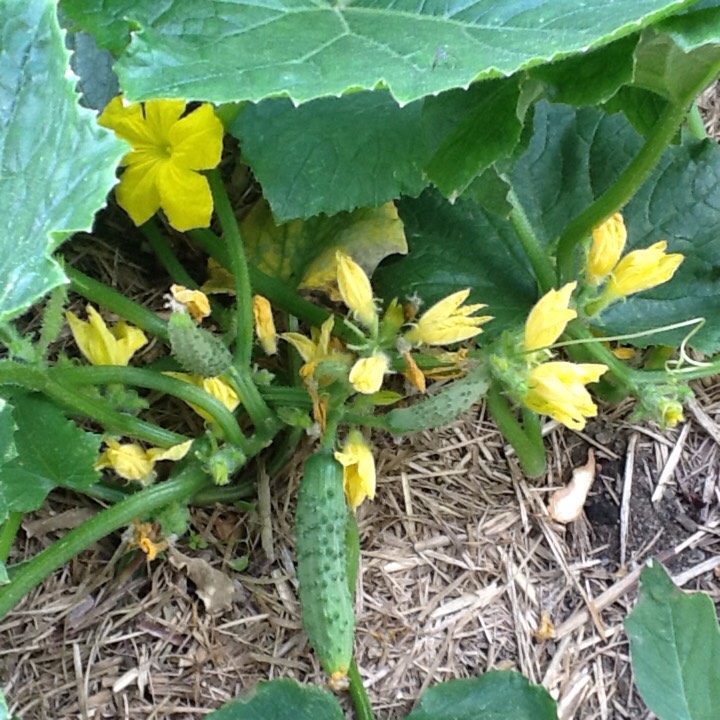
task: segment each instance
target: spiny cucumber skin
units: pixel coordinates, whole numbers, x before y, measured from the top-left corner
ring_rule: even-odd
[[[186,313],[173,313],[168,324],[168,331],[173,355],[185,371],[205,377],[213,377],[221,374],[228,369],[232,361],[232,356],[221,340],[207,331],[196,326],[191,318]]]
[[[320,451],[309,457],[305,463],[296,512],[296,546],[299,595],[304,627],[325,671],[334,678],[346,676],[352,658],[354,629],[354,618],[352,598],[348,584],[345,542],[347,523],[347,507],[344,496],[342,467],[329,452]]]

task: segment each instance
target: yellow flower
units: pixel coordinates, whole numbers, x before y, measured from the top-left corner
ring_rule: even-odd
[[[87,305],[88,322],[82,321],[70,311],[66,312],[66,316],[75,340],[82,353],[92,365],[116,365],[127,366],[130,359],[136,351],[147,343],[147,339],[144,333],[138,328],[128,325],[123,320],[117,324],[110,330],[94,306]]]
[[[555,342],[563,332],[568,322],[577,317],[577,312],[568,308],[572,293],[576,287],[576,281],[567,284],[558,290],[550,290],[537,302],[530,312],[525,325],[524,342],[526,351],[534,351],[548,346]]]
[[[597,408],[584,385],[598,380],[608,370],[607,366],[600,364],[576,364],[568,362],[557,361],[544,363],[532,369],[529,376],[528,391],[523,400],[526,407],[540,414],[548,415],[569,428],[579,430],[584,428],[586,423],[585,418],[596,416]]]
[[[154,447],[146,450],[137,443],[121,443],[112,439],[106,439],[105,443],[107,447],[101,454],[94,467],[98,470],[110,467],[122,478],[147,484],[151,483],[154,479],[154,464],[163,460],[171,460],[175,461],[183,458],[189,450],[192,440],[171,447],[166,449]]]
[[[381,388],[384,375],[389,370],[389,360],[387,356],[380,352],[376,352],[372,356],[358,359],[353,366],[349,375],[349,381],[358,392],[365,394],[371,394],[377,392]]]
[[[311,338],[295,332],[287,332],[279,336],[292,344],[305,362],[300,371],[300,375],[305,379],[311,377],[319,363],[325,360],[337,360],[346,361],[349,357],[340,351],[337,344],[331,336],[331,332],[334,324],[334,316],[330,316],[321,326],[319,331],[315,328],[311,328]]]
[[[179,379],[200,388],[211,395],[218,400],[232,413],[238,407],[240,400],[234,389],[224,380],[220,376],[206,378],[195,374],[176,372],[167,372],[163,374]],[[213,422],[213,418],[206,411],[192,403],[187,404],[199,415],[208,422]]]
[[[598,285],[613,270],[621,256],[627,239],[627,233],[621,213],[616,213],[592,231],[592,243],[587,262],[587,273],[588,281],[593,285]]]
[[[200,323],[202,319],[210,315],[210,306],[209,301],[205,293],[199,290],[191,290],[181,285],[173,284],[170,289],[174,301],[185,308],[196,323]]]
[[[154,541],[155,532],[152,523],[136,523],[134,525],[134,530],[133,539],[130,543],[129,547],[137,547],[147,555],[147,561],[153,561],[159,552],[168,549],[168,544],[166,540],[162,540],[158,542]]]
[[[253,311],[256,333],[266,355],[274,355],[277,351],[277,335],[270,303],[267,299],[259,295],[253,295]]]
[[[685,257],[681,253],[665,254],[667,242],[661,241],[645,249],[632,251],[622,258],[615,268],[607,287],[606,294],[611,298],[622,297],[654,287],[670,280]]]
[[[684,421],[683,407],[681,403],[675,400],[665,400],[661,405],[662,416],[661,420],[663,428],[673,428],[680,422]]]
[[[467,289],[452,294],[441,300],[428,309],[419,320],[405,335],[405,340],[413,345],[425,344],[430,345],[441,345],[450,344],[471,338],[482,332],[480,326],[492,319],[491,315],[470,317],[475,312],[487,306],[482,304],[476,304],[463,306],[471,291]]]
[[[223,127],[210,104],[204,104],[182,118],[187,104],[181,100],[150,100],[142,105],[138,103],[124,104],[122,97],[117,95],[98,118],[99,124],[113,130],[117,136],[129,143],[133,149],[120,161],[125,168],[116,191],[116,198],[137,225],[144,223],[162,207],[173,228],[182,231],[193,228],[209,226],[213,207],[212,197],[208,181],[197,171],[214,168],[220,161],[223,138]]]
[[[401,354],[405,362],[405,369],[403,374],[407,381],[421,392],[425,392],[426,386],[425,376],[418,366],[409,349]]]
[[[366,328],[372,331],[377,328],[378,318],[370,281],[363,269],[347,255],[338,250],[335,255],[337,264],[337,279],[340,293],[344,302],[354,315]]]
[[[376,486],[376,473],[374,459],[370,448],[358,431],[351,431],[342,450],[334,453],[335,458],[343,467],[344,487],[347,501],[353,512],[367,498],[374,499]]]

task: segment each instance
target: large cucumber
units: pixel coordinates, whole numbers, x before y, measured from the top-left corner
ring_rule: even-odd
[[[296,513],[296,538],[297,572],[303,624],[310,641],[334,687],[342,687],[352,659],[354,628],[354,617],[352,599],[348,583],[346,551],[347,507],[344,495],[342,467],[329,451],[319,451],[305,460]]]

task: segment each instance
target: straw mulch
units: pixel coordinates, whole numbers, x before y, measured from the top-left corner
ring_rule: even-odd
[[[515,668],[545,686],[558,701],[560,720],[651,719],[633,686],[623,622],[636,600],[638,573],[648,558],[661,558],[682,588],[707,592],[720,604],[720,425],[720,385],[714,381],[696,385],[697,401],[688,408],[686,424],[671,433],[631,420],[631,406],[607,408],[579,434],[547,423],[548,472],[541,481],[526,480],[482,406],[443,430],[399,441],[377,436],[379,484],[376,500],[359,511],[362,553],[357,599],[357,660],[379,719],[401,718],[428,686],[451,678],[475,676],[493,668]],[[193,510],[194,535],[177,543],[179,552],[208,561],[200,576],[164,559],[148,564],[115,536],[104,540],[53,575],[0,624],[0,682],[14,712],[25,720],[66,719],[188,720],[209,713],[259,680],[284,677],[320,684],[325,680],[301,630],[293,564],[293,514],[301,457],[265,485],[270,499],[253,508],[221,506]],[[76,497],[54,493],[44,509],[25,521],[11,561],[29,557],[99,507],[90,501],[78,510]],[[600,467],[583,518],[565,527],[550,521],[546,508],[551,491],[563,486],[592,449]],[[208,581],[217,589],[230,580],[234,594],[230,608],[210,614],[203,601],[210,566],[221,573]],[[717,93],[702,99],[706,119],[717,130],[720,114]],[[250,563],[245,569],[230,563],[245,555]]]

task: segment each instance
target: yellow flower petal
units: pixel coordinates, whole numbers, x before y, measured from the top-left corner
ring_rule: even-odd
[[[136,225],[140,225],[148,221],[161,207],[160,195],[156,182],[159,169],[159,165],[154,162],[130,165],[124,170],[119,182],[115,189],[116,198],[119,205],[125,210]]]
[[[587,417],[594,417],[597,413],[597,408],[584,385],[598,380],[608,370],[607,366],[600,364],[577,364],[559,361],[543,363],[531,370],[528,383],[528,392],[522,401],[528,408],[540,414],[548,415],[570,428],[579,430],[585,427]]]
[[[168,131],[168,137],[172,146],[172,153],[173,161],[182,167],[193,170],[211,169],[219,164],[221,157],[224,131],[221,121],[217,118],[211,105],[205,103],[185,117],[176,122]]]
[[[280,337],[290,343],[298,352],[304,361],[308,363],[313,360],[316,350],[316,344],[309,338],[299,333],[291,332],[281,333]]]
[[[277,334],[274,322],[271,305],[267,299],[259,295],[253,296],[253,311],[256,333],[266,355],[274,355],[277,351]]]
[[[370,281],[363,269],[347,255],[337,250],[336,254],[338,287],[343,300],[346,305],[367,329],[372,330],[377,328],[378,318]]]
[[[408,380],[409,383],[422,392],[425,392],[426,386],[425,376],[418,366],[410,351],[405,351],[402,355],[406,365],[404,373],[404,377]]]
[[[240,400],[234,389],[224,380],[218,376],[206,378],[201,376],[189,373],[173,372],[166,372],[163,374],[176,378],[200,388],[211,395],[218,400],[232,413],[240,404]],[[212,416],[203,409],[192,403],[187,403],[191,408],[207,422],[213,422]]]
[[[470,317],[471,314],[487,306],[480,304],[462,306],[471,291],[467,289],[452,294],[441,300],[426,311],[419,320],[404,336],[406,341],[413,345],[425,344],[430,345],[444,345],[458,342],[472,338],[482,332],[480,326],[491,320],[492,316],[480,316]]]
[[[374,499],[376,486],[376,473],[374,459],[370,448],[358,431],[351,431],[342,450],[334,453],[336,460],[343,466],[344,484],[347,501],[353,512],[367,498]]]
[[[95,465],[96,470],[111,468],[121,477],[127,480],[145,482],[152,478],[154,463],[147,455],[146,451],[139,445],[135,443],[126,443],[122,444],[112,439],[106,439],[105,443],[107,447],[101,455]]]
[[[627,233],[621,213],[616,213],[592,231],[592,243],[586,266],[588,279],[591,284],[597,285],[613,270],[621,256],[627,239]]]
[[[670,280],[684,259],[683,254],[665,254],[667,242],[661,241],[648,248],[630,252],[620,260],[613,272],[606,291],[610,297],[622,297],[654,287]]]
[[[186,442],[172,446],[168,448],[151,448],[147,450],[146,455],[153,462],[168,460],[176,461],[185,457],[191,446],[193,441],[191,440],[186,441]]]
[[[185,231],[190,229],[209,226],[213,208],[213,202],[208,180],[197,172],[182,167],[172,159],[159,165],[156,182],[160,198],[161,206],[172,226],[179,231]]]
[[[568,322],[577,317],[576,311],[568,308],[571,296],[577,285],[576,281],[567,284],[558,290],[551,290],[538,301],[529,313],[525,326],[524,343],[526,351],[534,351],[552,345],[564,331]]]
[[[173,300],[185,307],[196,323],[200,323],[202,319],[210,315],[210,306],[208,298],[202,291],[189,289],[181,285],[172,284],[170,290]]]
[[[389,361],[387,356],[378,352],[371,356],[357,360],[350,371],[349,381],[358,392],[365,394],[371,394],[376,392],[381,388],[384,375],[389,370]]]
[[[92,365],[119,365],[126,366],[135,352],[147,343],[146,335],[139,329],[128,325],[124,322],[120,322],[110,331],[97,310],[89,304],[87,310],[89,321],[82,321],[70,311],[66,312],[66,316],[75,340],[80,350]]]

